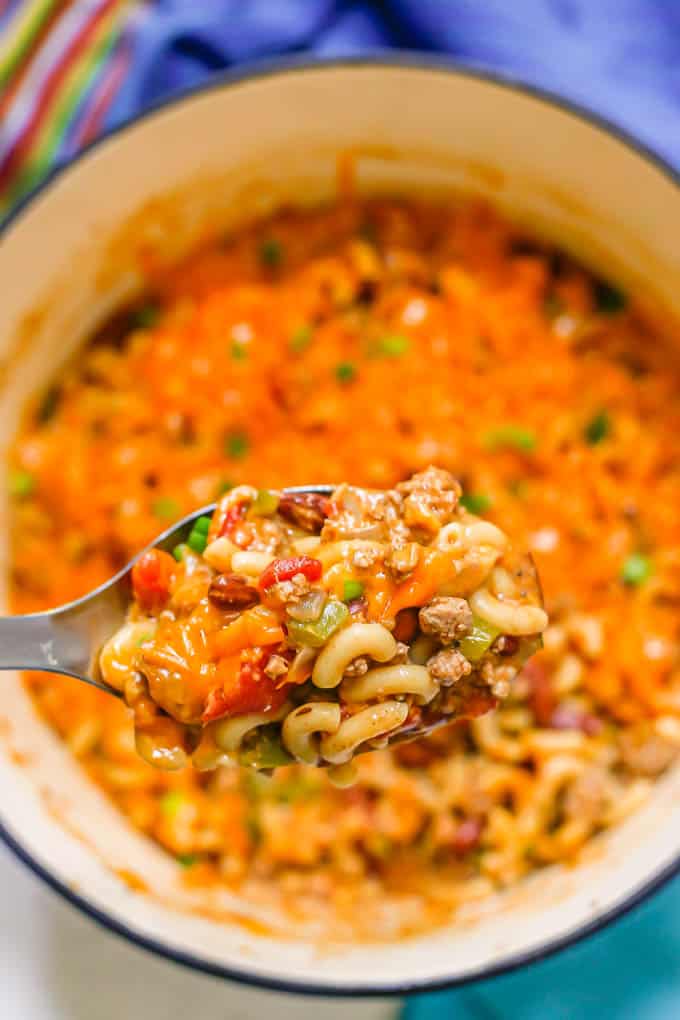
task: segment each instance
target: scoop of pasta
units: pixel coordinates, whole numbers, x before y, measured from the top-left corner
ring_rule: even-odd
[[[122,692],[134,715],[137,749],[144,759],[162,769],[177,769],[189,762],[201,770],[232,762],[264,770],[295,761],[328,768],[337,783],[350,781],[353,755],[413,737],[461,718],[486,713],[508,694],[519,668],[538,647],[547,619],[530,557],[516,552],[502,529],[469,513],[460,502],[461,486],[448,472],[431,467],[388,491],[365,490],[342,484],[328,497],[313,492],[285,493],[239,485],[224,496],[211,516],[199,517],[185,542],[169,553],[155,548],[140,558],[132,569],[133,601],[124,627],[109,640],[99,656],[102,679]]]

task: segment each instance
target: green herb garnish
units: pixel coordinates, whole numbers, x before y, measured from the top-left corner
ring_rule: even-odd
[[[178,864],[183,868],[189,868],[193,866],[198,860],[198,856],[191,854],[179,854],[176,858]]]
[[[186,797],[181,791],[171,790],[166,793],[160,798],[159,805],[161,811],[166,817],[171,818],[175,817],[186,801]]]
[[[23,499],[29,497],[35,492],[36,486],[36,480],[34,476],[28,472],[19,470],[9,472],[8,481],[9,494],[12,498],[19,499]]]
[[[246,360],[248,356],[247,346],[242,342],[236,341],[232,341],[230,352],[232,360],[241,361]]]
[[[408,337],[400,334],[391,334],[383,337],[376,343],[374,350],[376,355],[393,358],[400,357],[406,353],[410,347],[410,341]]]
[[[233,459],[241,459],[247,454],[249,447],[249,439],[247,434],[242,431],[236,431],[227,435],[225,442],[225,451],[226,455]]]
[[[335,376],[339,383],[346,384],[352,382],[356,377],[357,371],[355,366],[349,362],[340,362],[335,369]]]
[[[312,327],[308,324],[302,324],[293,331],[289,341],[290,350],[294,353],[299,354],[306,350],[312,341],[313,333]]]
[[[216,491],[217,496],[221,496],[235,487],[235,483],[229,479],[223,479],[217,484]]]
[[[180,514],[180,506],[174,499],[167,497],[161,497],[152,504],[152,511],[156,517],[166,520],[176,520]]]
[[[535,450],[537,443],[536,434],[531,430],[520,425],[507,424],[488,430],[483,436],[483,444],[490,451],[501,449],[514,449],[520,452],[529,453]]]
[[[211,522],[211,518],[206,516],[201,516],[195,522],[187,540],[187,545],[195,552],[199,554],[203,553],[207,545],[207,537]]]
[[[161,312],[159,304],[154,301],[148,301],[131,310],[129,317],[129,323],[132,328],[147,329],[156,325],[159,320]]]
[[[352,579],[343,581],[343,602],[349,602],[362,596],[364,592],[364,586],[362,582]]]
[[[649,579],[653,571],[653,566],[651,560],[646,556],[640,553],[632,553],[625,561],[621,569],[620,577],[624,584],[631,586],[639,586]]]
[[[267,238],[262,241],[259,246],[258,252],[261,263],[269,268],[276,268],[281,265],[283,258],[283,249],[281,244],[276,238]]]
[[[587,443],[594,445],[598,444],[606,438],[611,433],[611,420],[607,411],[603,410],[597,413],[587,424],[584,429],[583,435]]]
[[[460,499],[460,503],[465,509],[474,514],[480,514],[489,510],[492,505],[492,500],[489,495],[481,492],[467,492],[462,495]]]

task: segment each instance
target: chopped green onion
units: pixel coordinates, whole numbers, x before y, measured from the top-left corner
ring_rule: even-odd
[[[259,257],[262,264],[270,268],[274,268],[279,267],[283,259],[283,249],[281,244],[276,238],[267,238],[260,243],[259,250]]]
[[[265,489],[259,489],[249,509],[258,516],[270,516],[274,514],[278,508],[279,502],[279,494],[273,490]]]
[[[653,571],[653,566],[651,560],[641,553],[633,553],[627,558],[622,567],[620,576],[624,584],[631,586],[636,586],[640,585],[649,579]]]
[[[603,281],[597,281],[595,288],[595,298],[597,309],[602,315],[613,315],[618,313],[626,307],[627,301],[627,297],[623,292],[611,285]]]
[[[218,484],[216,489],[216,493],[219,497],[235,487],[235,483],[229,479],[222,479]]]
[[[32,495],[36,488],[36,480],[34,476],[26,471],[17,470],[10,472],[8,480],[9,493],[11,497],[18,499],[26,498]]]
[[[393,334],[382,337],[378,342],[375,348],[375,354],[387,357],[399,357],[405,354],[409,350],[410,344],[409,338],[400,334]]]
[[[312,327],[308,324],[302,324],[295,329],[290,338],[289,344],[291,351],[297,354],[302,353],[310,344],[312,339],[313,333]]]
[[[460,504],[471,513],[476,514],[480,514],[489,510],[492,505],[492,500],[489,495],[481,492],[469,492],[463,494],[460,499]]]
[[[259,769],[273,768],[291,763],[294,759],[285,749],[277,732],[269,732],[261,730],[253,746],[239,754],[239,763],[244,766],[253,766]]]
[[[231,345],[231,359],[240,361],[248,358],[248,351],[246,346],[244,343],[237,341],[233,341]]]
[[[154,301],[148,301],[131,310],[129,317],[130,326],[134,328],[147,329],[153,327],[158,321],[160,317],[160,307],[158,303]]]
[[[325,605],[319,618],[314,621],[302,622],[291,619],[287,621],[288,636],[294,644],[317,648],[323,646],[331,635],[349,618],[349,612],[348,607],[341,602],[329,600]]]
[[[179,505],[174,499],[166,497],[161,497],[152,504],[152,511],[155,516],[167,520],[176,520],[180,514],[180,509]]]
[[[473,616],[473,629],[467,636],[460,641],[459,647],[461,652],[469,661],[474,662],[481,658],[502,631],[480,617]]]
[[[335,369],[335,375],[337,380],[341,383],[345,384],[354,380],[357,373],[355,366],[349,362],[340,362]]]
[[[241,431],[236,431],[226,436],[225,443],[225,452],[231,459],[241,459],[247,454],[249,446],[249,440],[247,434]]]
[[[153,635],[150,631],[139,638],[136,643],[137,647],[141,647],[143,644],[152,639]]]
[[[176,858],[178,864],[183,868],[189,868],[193,866],[198,860],[198,856],[191,854],[179,854]]]
[[[61,398],[61,388],[53,384],[47,388],[38,407],[36,416],[39,424],[45,424],[53,418]]]
[[[166,817],[171,818],[175,817],[187,800],[185,796],[181,791],[171,790],[164,794],[159,801],[159,806],[161,811]]]
[[[506,448],[513,449],[527,453],[532,452],[537,446],[537,437],[532,430],[518,425],[508,424],[488,430],[483,436],[484,446],[491,451]]]
[[[596,445],[606,438],[611,433],[611,420],[607,411],[603,410],[595,415],[587,424],[584,429],[584,437],[587,443],[591,445]]]
[[[364,592],[364,586],[362,582],[352,579],[348,580],[345,580],[343,584],[343,602],[349,602],[362,596]]]
[[[172,553],[173,557],[179,562],[182,561],[187,551],[188,547],[186,543],[180,543],[173,548]]]

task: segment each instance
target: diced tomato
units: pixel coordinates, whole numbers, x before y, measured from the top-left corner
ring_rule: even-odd
[[[545,667],[541,662],[534,658],[525,665],[521,675],[529,684],[529,695],[528,702],[536,722],[539,726],[546,727],[550,726],[553,715],[557,706],[555,694],[552,688],[551,678]]]
[[[480,819],[471,817],[464,820],[457,827],[454,834],[452,843],[454,851],[459,854],[463,855],[476,848],[479,843],[483,828],[483,824]]]
[[[220,525],[218,533],[218,537],[229,536],[234,530],[239,522],[243,520],[247,508],[245,502],[240,502],[230,506],[225,512],[224,517]]]
[[[239,671],[225,680],[222,687],[212,690],[207,697],[202,719],[205,724],[227,715],[239,715],[252,712],[274,712],[283,705],[286,699],[289,685],[277,687],[280,680],[271,679],[264,673],[263,668],[271,653],[271,649],[255,647],[243,650]]]
[[[132,585],[135,598],[142,608],[147,610],[160,607],[166,602],[169,597],[172,583],[176,568],[176,562],[170,554],[158,549],[153,549],[143,554],[132,567]]]
[[[471,693],[464,703],[460,718],[472,719],[485,714],[497,706],[499,700],[492,695],[481,691],[479,692]]]
[[[311,582],[319,580],[323,572],[323,566],[320,561],[305,555],[276,559],[270,563],[260,576],[258,584],[261,590],[265,590],[276,583],[289,580],[298,574],[302,574]]]

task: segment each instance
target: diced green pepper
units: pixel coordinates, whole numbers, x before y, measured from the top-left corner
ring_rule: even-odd
[[[526,453],[531,453],[537,446],[537,437],[533,431],[522,426],[511,424],[507,424],[488,430],[483,436],[484,447],[492,451],[505,448],[514,449]]]
[[[288,635],[294,644],[309,646],[317,648],[323,646],[331,635],[344,624],[349,616],[349,610],[344,603],[332,600],[328,600],[318,619],[314,621],[302,622],[290,619],[287,621]]]
[[[584,437],[587,443],[591,445],[596,445],[605,439],[611,433],[611,420],[609,415],[606,410],[602,410],[595,415],[587,424],[584,429]]]
[[[491,508],[492,501],[490,496],[481,492],[469,492],[463,494],[460,499],[460,504],[471,513],[476,514],[480,514],[485,512]]]
[[[239,755],[239,763],[244,766],[251,766],[261,769],[274,768],[291,763],[294,759],[284,748],[278,733],[262,729],[252,747],[245,750]]]
[[[274,514],[278,508],[279,502],[279,497],[278,493],[272,490],[264,489],[259,489],[249,509],[258,516],[270,516]]]
[[[362,582],[352,579],[348,580],[345,580],[343,584],[343,601],[348,602],[361,597],[364,592],[364,586]]]
[[[473,615],[473,629],[467,636],[460,641],[459,648],[462,653],[469,661],[474,662],[478,661],[493,643],[502,631],[479,617]]]
[[[9,492],[10,496],[16,499],[21,499],[29,497],[34,493],[36,486],[36,481],[34,476],[27,471],[16,470],[9,473],[8,484]]]
[[[176,816],[186,801],[186,797],[181,791],[175,790],[171,790],[164,794],[159,801],[159,806],[162,813],[167,817],[172,818]]]
[[[638,586],[648,580],[653,571],[653,566],[651,560],[646,556],[640,553],[633,553],[627,558],[622,567],[620,576],[624,584],[631,586]]]

